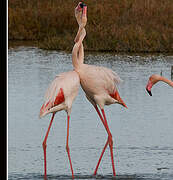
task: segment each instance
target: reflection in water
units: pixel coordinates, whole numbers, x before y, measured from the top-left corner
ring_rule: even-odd
[[[129,110],[117,105],[112,105],[105,108],[108,121],[113,136],[116,167],[117,175],[132,175],[136,174],[137,178],[147,177],[152,178],[164,177],[168,179],[173,175],[173,123],[172,119],[173,113],[173,89],[164,83],[158,83],[153,89],[153,95],[151,98],[145,90],[149,75],[156,73],[159,74],[162,70],[162,75],[171,80],[171,73],[170,69],[173,64],[173,56],[155,55],[144,56],[134,55],[98,54],[90,54],[86,53],[85,63],[104,66],[112,69],[117,72],[124,81],[119,88],[120,95],[127,105]],[[43,102],[43,96],[48,85],[54,78],[59,73],[73,69],[71,61],[71,55],[63,52],[49,51],[44,51],[36,48],[28,47],[21,47],[9,50],[8,61],[8,164],[8,172],[11,179],[22,177],[26,178],[29,173],[33,179],[40,179],[32,174],[37,173],[42,177],[43,171],[43,157],[42,142],[50,120],[51,114],[42,119],[38,118],[40,108]],[[79,94],[74,102],[71,115],[69,144],[74,168],[74,173],[86,179],[88,175],[93,173],[100,154],[107,138],[106,133],[102,124],[94,109],[86,99],[81,88]],[[59,174],[65,174],[64,178],[71,175],[65,148],[66,136],[66,116],[64,112],[60,112],[56,115],[47,144],[47,149],[48,173],[53,180]],[[97,173],[109,178],[112,174],[109,148],[107,149]]]

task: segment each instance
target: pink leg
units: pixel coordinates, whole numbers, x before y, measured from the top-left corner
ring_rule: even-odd
[[[74,179],[74,177],[72,165],[70,154],[70,151],[68,143],[69,137],[69,122],[70,116],[68,116],[67,119],[67,134],[66,145],[66,149],[68,156],[71,170],[72,174],[72,179]]]
[[[97,172],[97,171],[103,155],[107,147],[107,146],[109,142],[109,145],[111,153],[111,159],[112,163],[113,173],[114,177],[116,175],[115,170],[113,156],[113,147],[112,149],[113,145],[112,136],[108,126],[105,114],[103,108],[102,110],[103,118],[97,106],[94,106],[102,122],[105,127],[106,130],[108,134],[108,138],[106,143],[103,149],[100,157],[95,170],[94,173],[95,176]],[[104,116],[104,121],[103,119]]]
[[[46,135],[42,144],[44,153],[44,178],[47,179],[47,174],[46,161],[46,150],[47,144],[46,144],[49,132],[54,118],[55,114],[56,113],[53,113],[50,124],[49,125]]]
[[[94,175],[98,174],[97,173],[98,168],[100,164],[102,157],[106,149],[109,142],[109,141],[108,139],[103,149],[100,157],[94,172]]]
[[[106,149],[109,142],[109,138],[108,138],[106,143],[103,149],[100,157],[96,166],[94,173],[95,176],[97,172],[99,166],[104,153]],[[96,111],[98,114],[102,122],[106,129],[107,131],[107,128],[104,120],[103,119],[103,118],[97,106],[98,105],[94,106],[96,110]]]
[[[108,132],[108,134],[109,138],[108,136],[110,151],[111,155],[112,167],[113,171],[113,175],[116,176],[115,169],[114,161],[113,154],[113,143],[112,136],[109,129],[106,118],[105,114],[104,109],[101,109],[105,122]]]

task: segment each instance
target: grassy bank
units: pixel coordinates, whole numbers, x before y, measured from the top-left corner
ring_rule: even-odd
[[[88,6],[88,22],[86,27],[87,35],[84,41],[85,50],[127,52],[173,52],[173,0],[104,0],[100,1],[96,0],[87,0],[85,1]],[[74,16],[74,9],[79,1],[66,0],[9,0],[8,6],[8,36],[9,40],[38,40],[40,48],[48,49],[67,50],[71,50],[74,44],[73,40],[78,30],[78,26]]]

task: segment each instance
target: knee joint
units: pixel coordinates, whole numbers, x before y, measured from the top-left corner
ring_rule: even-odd
[[[69,146],[66,145],[66,151],[69,152]]]
[[[113,146],[113,142],[112,135],[107,138],[109,138],[109,142],[110,146]]]
[[[42,145],[43,149],[46,149],[47,146],[45,141],[43,141]]]

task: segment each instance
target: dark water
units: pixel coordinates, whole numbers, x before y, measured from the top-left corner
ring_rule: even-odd
[[[90,54],[86,54],[85,59],[85,63],[104,66],[112,69],[118,73],[124,82],[119,88],[119,93],[127,105],[128,109],[116,105],[106,106],[105,110],[112,135],[113,135],[115,160],[117,179],[173,179],[173,89],[164,83],[159,83],[153,87],[153,95],[151,98],[145,90],[145,88],[149,75],[162,72],[164,76],[170,79],[171,73],[170,71],[173,64],[173,56],[155,55],[142,56],[136,55]],[[39,111],[43,101],[44,94],[49,84],[58,73],[70,70],[72,69],[71,54],[53,51],[44,51],[37,48],[27,47],[9,48],[8,59],[8,179],[43,179],[43,157],[42,142],[48,126],[51,114],[41,119],[38,118]],[[86,99],[81,88],[73,105],[70,124],[70,137],[69,142],[73,166],[76,179],[112,179],[112,171],[109,147],[106,151],[99,168],[97,177],[92,176],[100,154],[107,139],[107,135],[101,122],[92,106]],[[57,113],[47,141],[47,161],[48,179],[71,179],[71,173],[65,148],[66,142],[66,113],[62,111]]]

